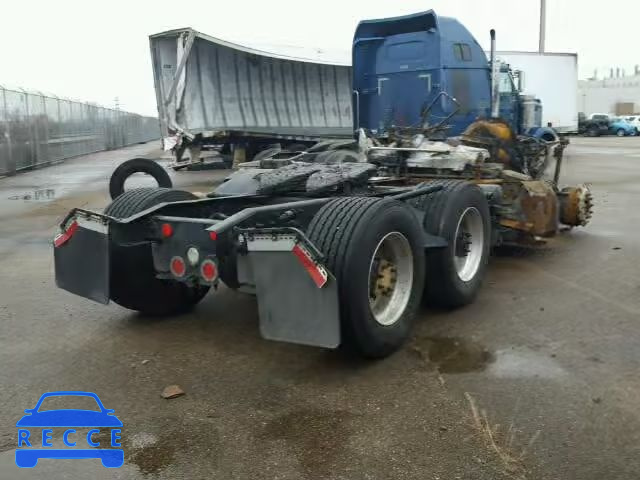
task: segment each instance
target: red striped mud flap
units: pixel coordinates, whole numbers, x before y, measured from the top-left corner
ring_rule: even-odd
[[[79,215],[69,217],[53,240],[55,273],[56,286],[75,294],[105,304],[109,303],[109,246],[108,225],[106,217]]]
[[[336,279],[321,262],[316,250],[300,232],[289,232],[285,233],[253,234],[244,236],[256,291],[259,309],[261,335],[268,339],[329,348],[336,348],[340,343],[340,325],[338,292]]]

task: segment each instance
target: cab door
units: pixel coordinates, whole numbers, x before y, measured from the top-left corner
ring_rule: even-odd
[[[511,73],[507,70],[501,70],[499,76],[499,97],[500,101],[499,108],[499,116],[508,123],[516,133],[520,133],[519,93],[515,86]]]

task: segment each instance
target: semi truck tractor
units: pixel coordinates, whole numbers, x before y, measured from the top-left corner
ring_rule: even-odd
[[[306,59],[287,54],[275,54],[221,40],[190,29],[179,29],[152,35],[150,41],[158,109],[166,149],[173,148],[178,168],[204,158],[208,149],[221,150],[229,161],[234,154],[238,161],[251,160],[260,151],[271,147],[299,151],[327,138],[351,138],[356,124],[375,132],[381,132],[392,126],[404,127],[445,122],[447,136],[458,135],[479,117],[489,117],[492,87],[499,93],[498,113],[518,134],[525,133],[552,141],[558,139],[555,131],[542,124],[542,105],[530,88],[523,94],[525,72],[511,68],[502,58],[520,65],[525,57],[506,53],[491,61],[468,30],[455,19],[425,15],[411,15],[394,19],[361,23],[355,35],[351,60],[340,61],[322,58]],[[540,72],[531,72],[531,86],[542,86]],[[492,64],[498,73],[497,83],[492,86]],[[550,93],[551,85],[543,91],[547,98],[557,100]]]
[[[419,127],[438,124],[446,126],[448,136],[460,135],[478,118],[500,117],[518,134],[529,134],[538,138],[548,134],[551,141],[556,139],[555,132],[541,125],[541,104],[532,96],[521,97],[519,85],[521,72],[511,70],[508,64],[500,62],[496,57],[495,32],[491,30],[492,48],[490,62],[472,34],[456,19],[437,16],[429,12],[425,14],[361,22],[356,31],[352,48],[355,104],[354,122],[378,136],[396,127]]]
[[[428,12],[404,17],[360,22],[354,40],[353,110],[356,114],[353,138],[322,141],[300,152],[281,150],[244,164],[208,194],[199,195],[168,188],[134,189],[117,196],[101,213],[76,207],[63,219],[54,242],[55,275],[58,287],[103,304],[112,301],[123,307],[150,315],[170,315],[193,308],[209,291],[221,285],[256,296],[261,334],[269,339],[328,348],[343,347],[366,357],[382,358],[400,348],[407,339],[422,300],[452,308],[471,303],[480,290],[492,249],[507,244],[536,246],[565,230],[586,225],[591,215],[592,197],[585,185],[565,186],[560,184],[563,144],[520,134],[513,124],[496,116],[520,105],[514,97],[502,103],[497,85],[501,72],[489,68],[483,53],[459,22]],[[462,134],[436,141],[446,124]],[[553,179],[546,179],[550,159],[554,161]],[[511,119],[522,118],[513,109]]]

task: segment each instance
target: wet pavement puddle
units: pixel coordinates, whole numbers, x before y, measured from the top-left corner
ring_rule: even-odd
[[[155,434],[144,432],[135,433],[130,439],[125,439],[125,450],[127,454],[127,463],[136,465],[140,472],[146,475],[152,474],[156,474],[173,464],[176,451],[176,434],[156,436]]]
[[[307,478],[326,478],[330,476],[332,465],[339,461],[348,459],[350,453],[347,445],[351,432],[351,421],[358,415],[347,411],[327,411],[315,409],[304,409],[293,411],[278,417],[267,423],[264,429],[257,436],[258,441],[271,440],[284,440],[293,454],[298,460]]]
[[[480,371],[485,370],[488,364],[494,361],[494,355],[485,347],[477,343],[458,337],[426,337],[420,340],[420,344],[426,349],[426,356],[430,362],[434,364],[441,373],[462,373]]]
[[[543,353],[537,352],[525,347],[517,348],[513,347],[492,351],[479,343],[460,337],[424,337],[415,340],[413,350],[435,367],[441,374],[455,374],[475,372],[485,372],[493,377],[502,378],[531,378],[554,379],[567,375],[567,371],[562,368],[557,361]]]
[[[568,374],[554,359],[541,353],[526,349],[506,349],[496,351],[495,356],[496,360],[490,367],[489,372],[491,375],[499,378],[532,378],[553,379],[563,377]]]
[[[136,449],[133,454],[128,456],[127,461],[136,465],[142,474],[156,474],[170,465],[174,462],[175,448],[171,443],[166,442],[162,442],[139,449]]]
[[[55,189],[51,188],[47,188],[45,189],[38,189],[26,192],[21,194],[15,195],[8,197],[9,200],[38,201],[46,201],[54,199],[56,195]]]
[[[432,337],[428,339],[429,344],[428,357],[430,361],[436,365],[441,373],[458,373],[475,372],[485,370],[489,364],[495,360],[493,354],[483,346],[477,343],[462,338],[452,337]]]

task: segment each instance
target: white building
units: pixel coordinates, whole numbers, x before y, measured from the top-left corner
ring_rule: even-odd
[[[613,69],[610,78],[582,80],[578,82],[578,111],[582,112],[588,115],[592,113],[607,113],[619,115],[624,115],[636,113],[640,113],[640,69],[636,66],[636,71],[634,75],[624,76],[613,76]]]

